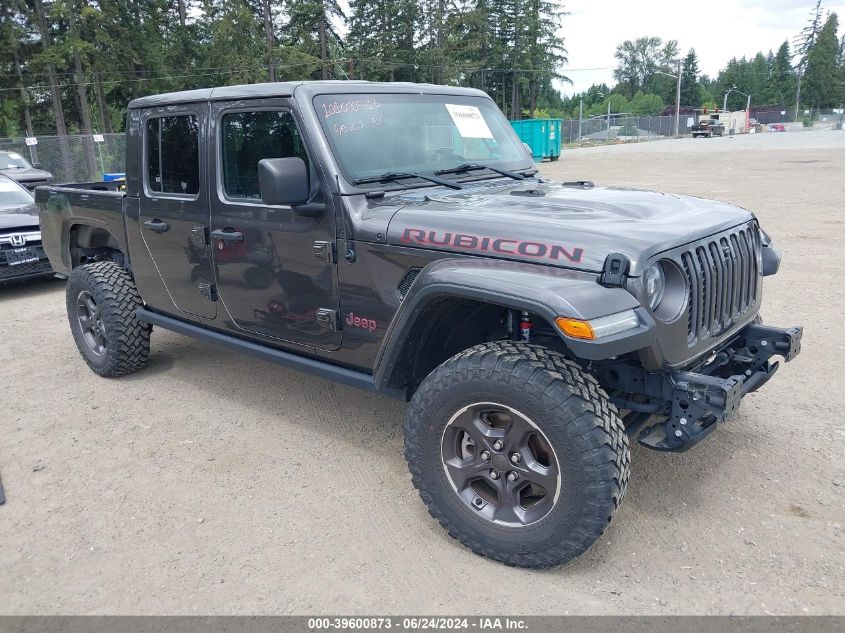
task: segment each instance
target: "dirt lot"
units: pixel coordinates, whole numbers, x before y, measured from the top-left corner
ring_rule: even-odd
[[[689,453],[674,456],[633,448],[633,471],[625,503],[602,540],[569,567],[542,572],[512,569],[474,556],[454,542],[429,518],[411,486],[402,454],[401,423],[404,405],[243,357],[160,329],[154,332],[152,362],[137,376],[113,381],[96,378],[78,356],[66,324],[62,282],[53,281],[0,290],[0,470],[8,499],[0,511],[0,613],[518,613],[775,614],[844,613],[843,450],[845,280],[842,276],[844,131],[674,141],[570,151],[557,163],[543,164],[543,173],[556,178],[661,189],[719,198],[753,209],[785,254],[781,275],[767,281],[764,317],[770,324],[806,325],[804,352],[759,393],[748,397],[739,416]]]

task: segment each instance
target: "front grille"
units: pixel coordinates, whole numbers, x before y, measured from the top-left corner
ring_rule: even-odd
[[[693,246],[680,254],[680,263],[687,277],[689,286],[688,307],[688,342],[690,346],[724,332],[745,315],[756,303],[759,290],[760,273],[758,264],[761,246],[759,232],[755,224],[751,223],[738,229]]]
[[[10,279],[12,278],[47,272],[51,271],[51,265],[47,258],[40,241],[29,241],[25,244],[27,248],[34,248],[40,261],[16,265],[12,266],[8,265],[8,261],[7,252],[17,248],[10,244],[0,243],[0,280]]]
[[[49,273],[52,269],[49,260],[43,259],[37,262],[33,262],[12,266],[5,265],[5,262],[0,262],[0,281],[26,276],[45,273]]]

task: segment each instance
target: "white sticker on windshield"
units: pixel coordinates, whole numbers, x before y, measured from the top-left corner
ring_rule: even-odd
[[[490,130],[478,107],[465,105],[444,104],[458,130],[461,137],[468,138],[481,138],[494,139],[493,135]]]
[[[8,156],[14,160],[18,160],[22,158],[21,155],[18,154],[14,152],[10,152],[9,151]]]

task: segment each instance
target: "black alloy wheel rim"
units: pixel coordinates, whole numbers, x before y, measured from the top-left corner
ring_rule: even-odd
[[[90,351],[99,356],[105,354],[107,347],[107,340],[104,326],[98,305],[88,291],[81,291],[78,296],[76,301],[77,311],[77,317],[82,337]]]
[[[536,523],[546,517],[556,506],[561,491],[561,479],[558,459],[546,436],[529,418],[512,408],[501,404],[484,402],[465,406],[453,415],[445,427],[441,442],[441,458],[445,472],[454,492],[475,515],[490,523],[512,527],[523,527]]]

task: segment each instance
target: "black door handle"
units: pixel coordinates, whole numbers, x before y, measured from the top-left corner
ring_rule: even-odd
[[[169,230],[169,224],[158,219],[154,219],[149,221],[144,222],[144,226],[150,230],[159,233],[163,233]]]
[[[211,238],[227,242],[244,241],[244,236],[242,232],[229,229],[217,229],[210,232]]]

